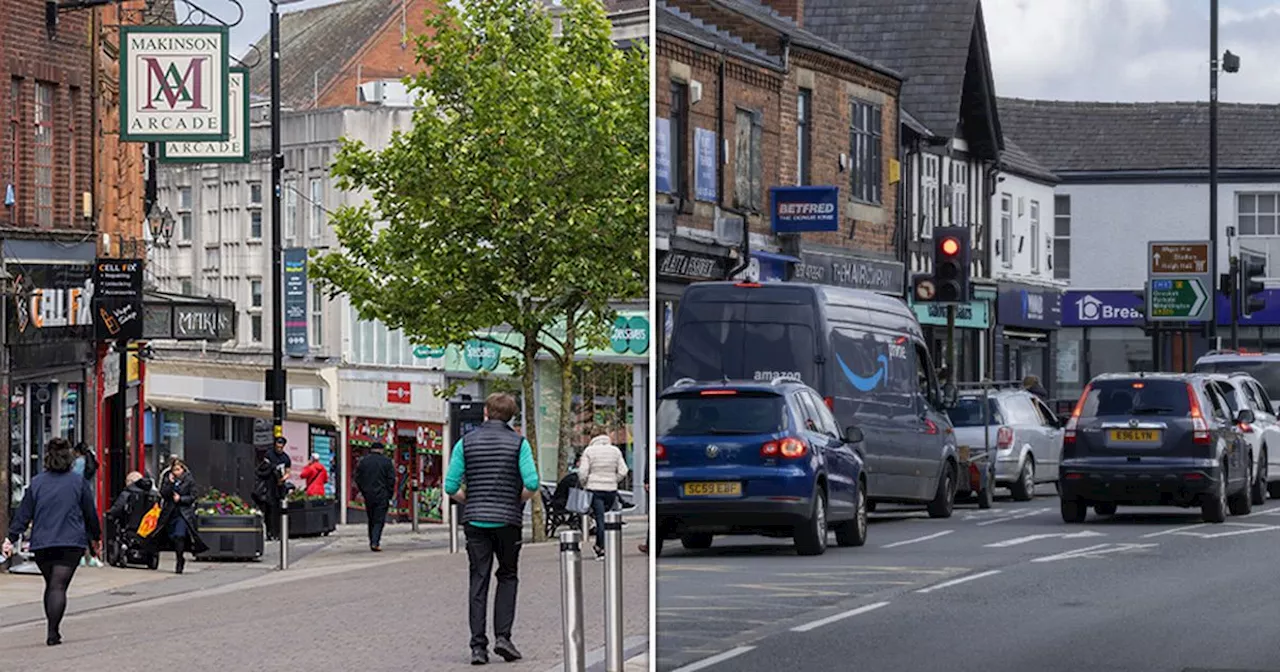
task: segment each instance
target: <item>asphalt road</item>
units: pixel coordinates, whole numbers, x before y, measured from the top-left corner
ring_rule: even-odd
[[[1280,591],[1280,502],[1269,502],[1248,517],[1230,517],[1225,525],[1200,525],[1199,511],[1174,508],[1122,509],[1114,518],[1091,515],[1085,525],[1063,525],[1051,487],[1025,504],[1000,498],[991,511],[960,504],[951,520],[929,520],[922,510],[886,506],[873,516],[866,547],[854,549],[831,548],[822,557],[796,557],[787,540],[719,537],[709,551],[688,551],[670,540],[657,567],[657,669],[661,672],[845,669],[872,672],[982,670],[986,672],[1036,672],[1280,671],[1280,619],[1275,618]]]
[[[328,563],[302,562],[286,572],[251,571],[244,580],[222,585],[204,585],[195,577],[216,575],[213,570],[191,575],[191,592],[173,592],[132,603],[99,604],[90,598],[72,599],[63,626],[64,645],[45,647],[43,622],[13,624],[20,614],[4,614],[0,622],[0,656],[5,668],[33,672],[78,669],[124,670],[174,667],[185,672],[239,670],[358,670],[362,672],[470,669],[466,604],[467,556],[432,550],[397,555],[368,553],[330,558]],[[521,557],[520,591],[514,640],[526,659],[509,665],[492,655],[490,662],[512,672],[547,672],[562,662],[562,640],[558,546],[552,543],[525,547]],[[624,631],[631,650],[649,632],[648,557],[635,550],[638,539],[628,538],[624,546]],[[603,646],[603,563],[589,560],[583,562],[585,641],[588,652]],[[187,580],[187,574],[164,582]]]

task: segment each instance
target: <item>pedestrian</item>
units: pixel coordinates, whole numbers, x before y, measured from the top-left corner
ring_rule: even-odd
[[[301,478],[305,480],[305,494],[309,496],[318,496],[323,497],[325,494],[325,487],[328,480],[328,472],[320,461],[318,454],[312,453],[308,464],[304,467],[300,473]]]
[[[495,556],[497,560],[497,586],[493,602],[494,620],[494,652],[509,663],[523,657],[511,641],[517,599],[519,551],[522,543],[524,503],[537,494],[540,484],[530,444],[508,424],[517,414],[517,402],[510,394],[494,393],[486,398],[483,423],[459,439],[453,448],[445,481],[445,493],[461,504],[470,571],[469,586],[469,612],[471,663],[477,665],[488,663],[487,617],[490,577]]]
[[[152,489],[152,481],[138,471],[128,473],[125,480],[126,487],[117,497],[105,516],[109,520],[116,521],[120,524],[124,524],[129,512],[133,510],[137,504],[143,502],[146,496]]]
[[[381,538],[392,497],[395,491],[396,473],[392,462],[384,453],[383,443],[376,442],[371,445],[371,452],[360,459],[355,470],[355,482],[364,500],[366,509],[370,550],[374,552],[381,552]]]
[[[72,471],[75,456],[70,444],[64,438],[54,438],[45,446],[44,471],[34,478],[25,492],[1,548],[4,558],[12,555],[15,546],[30,523],[30,546],[45,583],[43,601],[47,624],[47,645],[54,646],[62,642],[60,625],[66,609],[67,591],[85,549],[93,546],[96,556],[101,550],[101,533],[96,505],[85,479]]]
[[[285,450],[288,443],[284,437],[277,437],[256,470],[257,482],[254,493],[255,502],[263,509],[268,540],[274,540],[279,538],[283,510],[281,505],[290,488],[288,482],[292,466],[291,459]]]
[[[592,498],[591,506],[595,524],[595,543],[594,548],[597,559],[604,559],[604,513],[612,509],[617,502],[618,483],[622,481],[628,473],[628,466],[620,449],[612,443],[608,435],[599,435],[593,438],[579,459],[578,470],[581,486],[591,494]]]
[[[92,495],[96,494],[96,476],[98,468],[98,463],[95,457],[84,442],[79,442],[73,449],[75,459],[73,463],[72,470],[84,478]],[[90,549],[86,549],[80,560],[80,566],[101,567],[102,563],[95,557]]]
[[[1023,388],[1027,391],[1044,401],[1048,401],[1049,396],[1047,391],[1043,386],[1038,376],[1034,375],[1028,375],[1023,380]]]
[[[182,574],[185,566],[185,553],[189,551],[195,556],[209,549],[197,532],[195,512],[195,482],[184,462],[176,457],[160,485],[161,509],[160,517],[157,523],[157,530],[166,530],[176,557],[175,574]]]

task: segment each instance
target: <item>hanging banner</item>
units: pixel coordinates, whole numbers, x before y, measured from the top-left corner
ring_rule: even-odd
[[[228,105],[229,114],[228,135],[225,141],[202,141],[188,140],[160,143],[159,161],[167,163],[244,163],[250,160],[249,126],[249,102],[248,89],[249,71],[245,68],[229,68]]]
[[[284,327],[285,353],[292,357],[303,357],[308,354],[307,315],[307,250],[303,248],[291,248],[283,250],[284,298]]]
[[[226,141],[229,131],[229,32],[226,26],[121,26],[120,31],[120,98],[121,140],[128,142],[164,142],[186,140]]]
[[[143,339],[143,261],[134,259],[98,259],[94,265],[92,305],[95,337],[98,340]]]

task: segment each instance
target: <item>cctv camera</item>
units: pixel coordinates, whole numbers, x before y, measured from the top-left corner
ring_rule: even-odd
[[[1240,65],[1240,57],[1227,50],[1223,57],[1223,70],[1228,73],[1235,73],[1239,71]]]

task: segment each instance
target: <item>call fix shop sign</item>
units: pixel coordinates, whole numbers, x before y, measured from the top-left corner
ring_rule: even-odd
[[[228,28],[216,26],[123,26],[121,30],[121,115],[121,138],[133,142],[206,141],[222,142],[227,139],[230,126]]]

